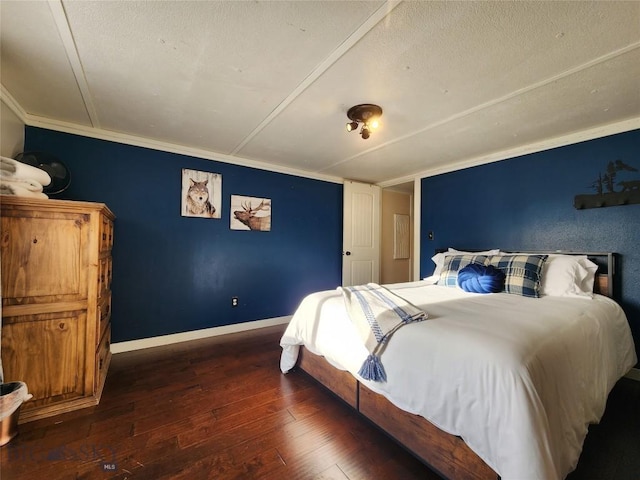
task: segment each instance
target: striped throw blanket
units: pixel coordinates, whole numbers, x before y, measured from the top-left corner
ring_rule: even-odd
[[[412,322],[425,320],[428,316],[426,312],[421,310],[406,300],[374,282],[366,285],[346,287],[338,287],[342,292],[349,315],[370,354],[369,355],[358,373],[364,379],[376,381],[386,381],[386,374],[380,360],[380,355],[384,347],[393,333],[402,326]]]

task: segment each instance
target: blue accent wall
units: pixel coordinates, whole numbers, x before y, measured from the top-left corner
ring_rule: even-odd
[[[25,129],[25,151],[45,151],[57,157],[67,165],[72,175],[71,185],[66,191],[51,198],[103,202],[116,214],[113,273],[112,342],[118,342],[270,318],[292,314],[304,296],[314,291],[334,288],[342,282],[342,221],[343,187],[339,184],[277,173],[31,127]],[[183,168],[222,174],[222,219],[181,217],[181,176]],[[272,230],[268,232],[230,230],[230,198],[232,194],[272,199]],[[238,296],[240,306],[231,308],[231,296]]]
[[[574,208],[573,202],[575,194],[594,194],[591,184],[606,167],[608,162],[619,160],[640,170],[640,130],[628,132],[484,165],[422,179],[421,186],[421,278],[432,273],[434,265],[430,258],[436,248],[455,247],[473,249],[498,248],[514,251],[560,249],[564,250],[609,251],[618,253],[618,268],[619,282],[615,286],[615,294],[628,317],[640,359],[640,204],[579,210]],[[632,179],[640,180],[640,172],[619,172],[618,180]],[[427,240],[428,231],[434,231],[434,241]]]

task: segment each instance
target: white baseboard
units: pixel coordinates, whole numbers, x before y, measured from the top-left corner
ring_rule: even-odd
[[[111,353],[116,354],[131,351],[183,342],[193,340],[257,329],[272,326],[285,324],[290,321],[291,316],[279,317],[216,327],[192,331],[147,338],[136,340],[113,343],[111,345]]]
[[[633,380],[640,381],[640,369],[638,368],[632,368],[625,376],[625,378],[628,378]]]

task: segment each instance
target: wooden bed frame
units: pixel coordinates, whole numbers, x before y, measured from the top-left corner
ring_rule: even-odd
[[[337,369],[328,363],[323,357],[316,355],[301,346],[297,366],[343,400],[394,439],[418,458],[445,478],[459,480],[495,480],[501,477],[467,446],[460,437],[444,432],[419,415],[412,414],[399,409],[383,396],[372,391],[362,384],[348,372]],[[557,252],[534,252],[541,253],[585,254],[594,261],[599,260],[599,272],[596,276],[594,292],[613,298],[614,253]],[[606,263],[601,261],[606,256]]]

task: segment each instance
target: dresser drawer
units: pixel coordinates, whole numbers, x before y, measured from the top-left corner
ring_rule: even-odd
[[[98,269],[98,276],[97,280],[98,284],[98,298],[102,297],[109,293],[111,285],[112,279],[112,257],[108,256],[100,259]]]
[[[103,338],[106,329],[110,322],[111,314],[111,296],[110,291],[108,294],[102,297],[98,306],[97,336],[96,337],[97,341]]]
[[[96,352],[96,360],[95,391],[100,393],[105,381],[107,372],[111,357],[110,347],[111,333],[110,324],[108,326]]]
[[[110,219],[103,215],[101,219],[100,236],[100,251],[107,251],[112,249],[113,243],[113,223]]]

